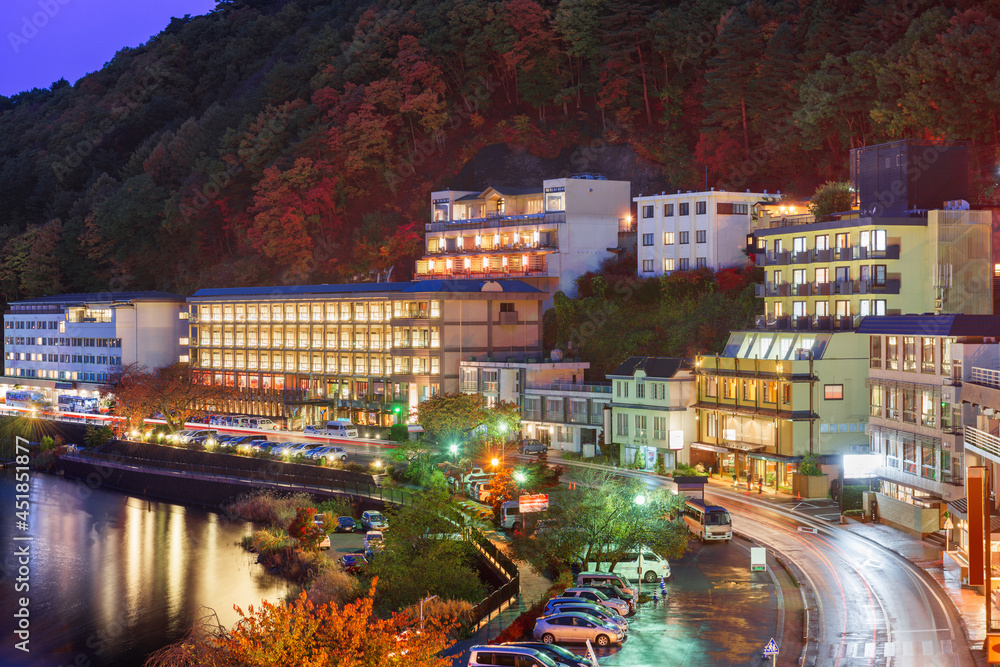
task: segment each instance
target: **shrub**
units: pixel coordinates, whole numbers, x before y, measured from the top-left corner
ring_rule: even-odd
[[[842,506],[844,511],[855,510],[861,510],[863,507],[863,498],[862,494],[868,490],[866,486],[858,485],[845,485],[842,491]]]
[[[329,604],[333,603],[342,606],[351,602],[361,596],[362,591],[357,578],[337,568],[332,568],[321,573],[306,590],[308,599],[316,605]]]
[[[295,516],[297,507],[314,506],[308,494],[295,494],[284,496],[280,496],[270,491],[257,491],[241,497],[226,507],[227,511],[239,518],[285,529]]]
[[[396,424],[389,428],[389,439],[399,443],[406,442],[409,438],[409,434],[407,425],[403,424]]]
[[[318,511],[328,517],[347,516],[353,516],[353,508],[349,500],[342,498],[329,498],[322,501],[318,506]]]
[[[798,469],[799,474],[806,476],[822,476],[823,473],[820,467],[820,460],[818,456],[812,453],[809,453],[804,455]]]
[[[564,451],[561,456],[563,459],[573,461],[578,461],[582,459],[582,454],[580,453],[568,451]]]
[[[108,426],[96,427],[88,425],[85,432],[84,441],[88,448],[96,448],[112,440],[114,436],[112,429]]]
[[[473,603],[464,600],[435,598],[423,604],[423,615],[425,619],[436,619],[442,627],[454,626],[456,637],[468,636],[472,626]],[[404,611],[414,618],[420,618],[420,605],[418,603],[409,607]]]

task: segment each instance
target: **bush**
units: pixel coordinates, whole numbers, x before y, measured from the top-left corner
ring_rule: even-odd
[[[257,491],[238,498],[226,508],[228,512],[242,519],[256,522],[283,529],[287,527],[295,516],[297,507],[314,506],[311,498],[306,494],[295,494],[284,496],[280,496],[271,491]]]
[[[389,428],[389,439],[400,443],[408,441],[409,437],[408,427],[404,424],[396,424]]]
[[[568,451],[563,451],[561,457],[562,459],[573,461],[580,461],[582,458],[582,454],[580,453]]]
[[[112,440],[114,436],[112,429],[108,426],[95,427],[88,425],[85,432],[84,441],[88,448],[96,448]]]
[[[332,568],[321,573],[306,590],[308,599],[315,605],[334,604],[341,606],[352,602],[363,594],[357,578],[337,568]]]
[[[843,487],[842,496],[842,506],[844,511],[855,510],[861,510],[863,507],[863,498],[862,494],[868,490],[867,486],[857,485],[847,485]]]
[[[818,456],[812,453],[809,453],[804,455],[798,469],[799,474],[806,476],[822,476],[823,474],[820,465],[820,460]]]

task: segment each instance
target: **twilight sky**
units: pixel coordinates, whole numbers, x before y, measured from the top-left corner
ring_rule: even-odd
[[[206,14],[215,7],[215,0],[0,0],[0,95],[9,96],[35,87],[46,88],[61,78],[65,78],[72,84],[87,73],[98,70],[123,47],[136,47],[166,27],[172,17]]]

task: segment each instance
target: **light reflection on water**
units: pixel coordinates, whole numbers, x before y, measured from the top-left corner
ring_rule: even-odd
[[[227,628],[238,620],[233,604],[245,608],[263,599],[276,600],[285,595],[286,583],[264,571],[237,543],[252,526],[200,508],[148,500],[108,490],[91,490],[79,482],[32,472],[30,501],[31,569],[28,592],[15,591],[18,563],[13,551],[24,542],[15,542],[12,537],[25,534],[16,528],[14,518],[14,471],[0,471],[0,656],[2,665],[88,665],[92,667],[140,666],[148,653],[183,636],[206,606],[212,608]],[[30,597],[30,654],[15,650],[14,621],[11,615],[22,596]]]

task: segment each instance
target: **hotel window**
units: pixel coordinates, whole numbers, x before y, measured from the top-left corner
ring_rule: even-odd
[[[850,237],[849,233],[840,233],[835,235],[835,240],[836,248],[840,249],[849,248],[850,246]]]
[[[698,269],[707,268],[707,258],[701,257],[696,258],[696,268]]]
[[[674,208],[673,204],[664,204],[664,217],[673,217],[674,213]]]
[[[705,377],[704,389],[705,395],[707,397],[717,397],[718,389],[718,379],[715,377]]]
[[[917,404],[918,398],[916,390],[912,387],[906,388],[904,387],[899,390],[902,395],[902,406],[903,422],[916,424],[918,406]]]
[[[874,279],[873,281],[875,286],[880,287],[884,287],[887,281],[886,266],[884,265],[872,265],[872,271]]]
[[[435,300],[430,302],[430,307],[429,318],[439,318],[441,315],[441,302],[439,301]]]
[[[815,268],[815,282],[819,284],[824,284],[829,283],[829,268]]]
[[[829,302],[825,301],[817,301],[815,305],[815,315],[818,317],[825,317],[829,316]]]
[[[260,328],[259,336],[260,338],[259,347],[266,348],[271,347],[270,342],[270,328],[265,326]]]
[[[350,374],[350,357],[346,356],[342,356],[340,359],[340,374],[345,375]]]
[[[212,321],[218,322],[222,320],[222,309],[221,305],[212,305],[211,308],[212,317]],[[34,323],[31,323],[33,328]]]
[[[309,304],[298,304],[297,309],[297,313],[298,321],[303,322],[308,322],[310,317],[309,312]]]
[[[664,245],[673,245],[675,236],[674,237],[674,232],[664,232],[664,236],[663,241]]]
[[[440,348],[440,335],[439,328],[433,326],[430,330],[430,348]]]
[[[319,303],[313,303],[309,305],[311,316],[311,320],[318,323],[323,321],[323,304]]]
[[[286,352],[284,359],[284,369],[289,372],[294,372],[296,367],[296,354],[292,352]]]
[[[362,375],[366,374],[366,359],[362,356],[355,356],[355,364],[354,373],[357,375]]]
[[[337,359],[336,355],[328,354],[325,358],[325,373],[336,373],[337,363]]]
[[[246,307],[247,314],[247,318],[248,322],[257,322],[258,318],[258,306],[255,304],[248,304]]]
[[[355,302],[354,305],[354,320],[357,322],[367,322],[367,313],[366,304],[363,302]]]
[[[723,399],[736,399],[736,394],[737,380],[733,378],[723,379]]]
[[[757,383],[753,380],[743,380],[742,385],[743,401],[756,401],[757,397]]]
[[[680,203],[678,206],[678,215],[685,216],[689,215],[689,203]]]
[[[706,412],[708,413],[703,413],[705,417],[705,436],[709,438],[717,438],[717,414],[714,412]]]
[[[951,347],[952,341],[947,338],[941,338],[941,345],[940,374],[946,377],[952,377],[952,370]],[[962,379],[959,377],[955,379]]]
[[[915,337],[911,336],[905,336],[903,339],[903,371],[915,371],[917,366],[916,357],[916,346]]]
[[[887,239],[886,234],[886,230],[873,230],[871,235],[872,245],[871,250],[884,252],[886,249],[886,243]]]
[[[636,386],[636,398],[645,398],[645,383],[637,381]]]
[[[696,214],[702,215],[706,214],[707,210],[707,203],[704,201],[696,202]]]
[[[314,373],[323,373],[323,368],[322,355],[318,354],[312,354],[311,357],[312,361],[310,371]]]
[[[338,317],[339,309],[337,303],[326,303],[325,306],[326,320],[329,322],[337,322],[339,318]]]
[[[340,330],[340,349],[345,350],[349,350],[351,347],[350,330],[345,328]]]
[[[351,312],[350,314],[351,304],[348,302],[339,302],[339,318],[341,322],[349,322],[351,319]]]
[[[792,387],[791,383],[785,382],[786,383],[781,383],[780,387],[782,403],[786,405],[790,404],[792,401]]]
[[[679,234],[679,244],[689,244],[689,231],[680,231]]]
[[[374,302],[369,304],[369,317],[370,321],[375,322],[382,322],[382,313],[383,311],[381,302]]]
[[[807,248],[806,237],[793,237],[793,252],[796,253],[806,252]]]
[[[690,262],[689,258],[680,258],[678,265],[678,270],[683,270],[685,271],[690,269]]]
[[[797,318],[800,317],[804,317],[808,315],[807,310],[807,305],[805,301],[793,301],[793,316]]]
[[[235,345],[241,347],[246,345],[245,327],[240,327],[236,329],[235,336]]]
[[[829,250],[829,235],[824,234],[822,235],[815,235],[815,250]]]
[[[934,355],[935,339],[931,337],[922,337],[921,360],[921,372],[926,373],[934,373],[936,367]]]
[[[763,397],[763,403],[776,403],[776,395],[777,383],[774,381],[762,381]]]
[[[257,370],[258,356],[257,352],[252,351],[247,353],[247,369],[252,371]]]
[[[286,322],[296,322],[296,309],[295,304],[290,303],[286,303],[284,306],[284,317]]]
[[[245,354],[242,352],[235,352],[235,368],[241,370],[245,369]]]
[[[805,284],[807,282],[806,277],[806,269],[794,269],[793,272],[793,282],[797,285]]]
[[[272,304],[270,308],[271,314],[271,322],[283,322],[282,309],[282,304]]]
[[[886,364],[885,368],[888,370],[898,370],[898,338],[895,336],[886,336]]]
[[[220,368],[222,365],[222,355],[221,351],[212,351],[212,364],[214,368]]]
[[[623,436],[628,436],[628,414],[616,414],[616,435]]]
[[[335,328],[328,328],[326,331],[326,348],[329,349],[334,350],[338,349],[337,340],[337,332]]]
[[[882,364],[882,359],[881,336],[874,335],[870,337],[870,368],[881,368]]]
[[[937,425],[935,403],[932,392],[928,390],[923,390],[920,397],[921,403],[921,425],[925,427],[936,428]]]
[[[643,246],[652,246],[654,243],[654,233],[643,233]]]
[[[289,326],[285,326],[285,342],[284,346],[290,349],[294,349],[296,345],[295,327]]]
[[[563,192],[550,192],[546,194],[546,211],[565,211],[564,196]]]
[[[654,268],[654,260],[650,259],[646,259],[648,260],[643,260],[643,272],[653,272]]]
[[[847,317],[851,316],[850,300],[836,300],[836,317]]]
[[[882,417],[883,399],[884,391],[882,385],[872,385],[870,388],[870,416],[878,417]]]
[[[696,243],[707,243],[707,231],[703,230],[699,230],[701,231],[696,231]]]
[[[643,217],[644,219],[648,218],[652,218],[654,214],[653,211],[654,207],[651,205],[645,205],[642,207]]]
[[[672,258],[665,258],[663,261],[663,268],[664,272],[670,272],[674,271],[675,264],[675,260]]]
[[[323,347],[323,332],[322,328],[318,327],[314,327],[312,330],[312,348],[319,349]]]
[[[843,400],[843,384],[830,384],[828,385],[824,385],[824,400]]]
[[[376,376],[381,375],[381,358],[376,356],[370,358],[369,363],[369,370],[370,374]]]
[[[381,331],[371,331],[369,335],[369,344],[371,350],[377,350],[381,349]]]
[[[647,437],[647,416],[635,414],[634,416],[635,434],[636,437],[643,438]]]
[[[882,299],[883,300],[872,300],[871,315],[881,316],[886,314],[886,300]]]
[[[898,394],[895,387],[886,387],[882,390],[884,391],[885,418],[893,420],[899,420],[898,399]]]

